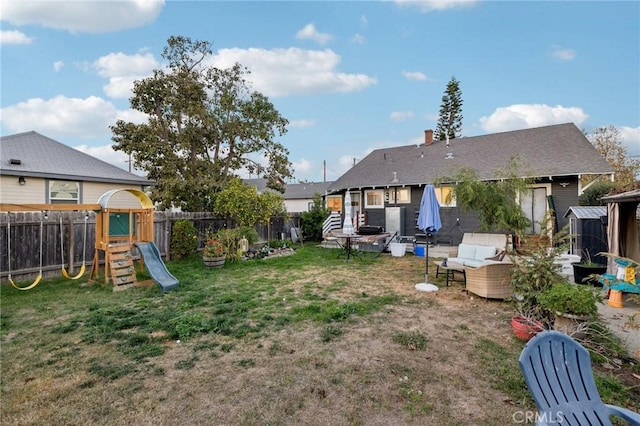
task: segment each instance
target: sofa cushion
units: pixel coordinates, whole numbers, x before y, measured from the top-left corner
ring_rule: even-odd
[[[483,260],[469,259],[464,259],[464,266],[467,266],[476,268],[481,266],[485,264],[485,261]]]
[[[469,244],[461,243],[458,247],[458,251],[457,258],[473,259],[475,258],[476,250],[478,246]]]
[[[472,259],[479,260],[484,260],[487,258],[495,256],[497,251],[496,247],[492,246],[482,246],[478,245],[480,246],[476,246],[476,250],[475,255]]]

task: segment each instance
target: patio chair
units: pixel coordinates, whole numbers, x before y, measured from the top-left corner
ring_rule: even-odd
[[[519,358],[519,364],[527,385],[538,407],[537,420],[538,425],[556,424],[569,425],[611,425],[610,416],[618,416],[632,425],[640,425],[640,415],[627,409],[603,403],[599,395],[593,376],[589,352],[581,345],[566,334],[553,330],[540,332],[527,343]]]

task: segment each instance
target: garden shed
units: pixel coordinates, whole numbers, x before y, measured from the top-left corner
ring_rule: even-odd
[[[588,254],[593,262],[607,265],[607,259],[601,256],[597,256],[597,253],[608,251],[606,227],[607,227],[607,210],[606,206],[571,206],[563,217],[568,220],[569,228],[569,232],[571,236],[570,253],[583,257]]]

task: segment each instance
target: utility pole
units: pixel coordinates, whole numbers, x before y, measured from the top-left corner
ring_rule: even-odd
[[[323,183],[326,183],[326,160],[323,160]]]

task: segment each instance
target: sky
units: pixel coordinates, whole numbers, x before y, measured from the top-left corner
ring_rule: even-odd
[[[278,139],[288,150],[296,181],[333,181],[374,149],[422,143],[425,129],[436,129],[442,97],[452,76],[458,80],[462,96],[463,137],[571,122],[584,131],[611,125],[618,129],[629,156],[640,156],[640,2],[636,1],[316,1],[212,1],[138,0],[124,1],[0,0],[1,93],[0,134],[4,136],[32,130],[127,170],[127,155],[113,151],[110,127],[119,119],[139,123],[146,118],[129,106],[133,82],[149,76],[166,65],[160,53],[171,35],[212,42],[211,65],[223,68],[238,62],[252,71],[248,78],[254,90],[266,95],[289,124],[287,133]]]

